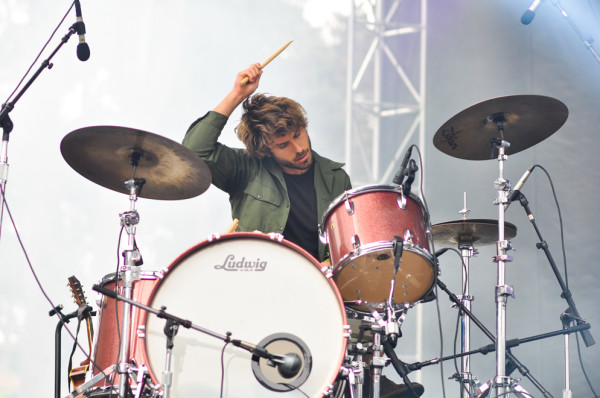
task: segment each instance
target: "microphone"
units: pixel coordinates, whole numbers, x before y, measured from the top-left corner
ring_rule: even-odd
[[[412,147],[412,144],[407,151],[404,157],[400,168],[394,177],[393,182],[395,184],[399,185],[403,182],[405,172],[407,167],[409,158],[411,154],[413,145]]]
[[[280,355],[271,355],[270,362],[274,363],[270,366],[276,366],[279,373],[283,378],[289,379],[297,375],[302,367],[302,362],[299,356],[295,353],[288,353],[282,356]]]
[[[435,253],[435,256],[438,257],[445,253],[447,251],[451,249],[448,248],[444,248],[439,250],[438,249]]]
[[[77,22],[73,25],[79,37],[79,43],[77,46],[77,56],[80,61],[87,61],[90,56],[90,50],[88,45],[85,41],[85,35],[86,31],[84,21],[83,23],[81,8],[79,0],[75,0],[74,3],[75,3],[76,17]]]
[[[528,10],[525,11],[521,18],[521,20],[522,24],[527,25],[534,19],[536,10],[539,6],[544,0],[534,0],[534,1],[531,5]]]
[[[508,201],[509,202],[504,205],[504,209],[506,212],[506,210],[513,201],[517,198],[520,193],[520,189],[521,189],[531,173],[535,167],[535,165],[534,165],[525,172],[521,178],[517,183],[514,188],[512,192],[507,199]]]
[[[100,285],[95,284],[92,286],[92,290],[93,290],[111,298],[115,299],[117,298],[117,294],[115,292]]]

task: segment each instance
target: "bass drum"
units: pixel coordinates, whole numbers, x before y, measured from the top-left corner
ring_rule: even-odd
[[[268,365],[265,359],[255,357],[248,351],[196,330],[180,327],[175,337],[171,365],[173,373],[172,394],[178,397],[217,397],[222,393],[222,397],[315,397],[327,394],[339,373],[344,358],[348,336],[345,311],[340,294],[332,280],[324,275],[318,262],[302,249],[274,234],[250,233],[232,233],[200,243],[183,254],[169,266],[162,280],[155,286],[148,305],[154,308],[165,306],[168,313],[190,321],[195,325],[220,335],[231,332],[231,340],[240,340],[265,347],[270,354],[280,355],[295,354],[300,361],[297,370],[282,376],[279,368]],[[145,351],[149,367],[154,379],[165,370],[166,340],[164,333],[165,321],[147,313],[145,325]]]

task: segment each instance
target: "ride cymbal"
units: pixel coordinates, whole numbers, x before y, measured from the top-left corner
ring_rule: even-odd
[[[81,175],[95,183],[112,190],[126,194],[131,193],[124,183],[132,178],[145,180],[137,196],[152,199],[173,200],[193,198],[206,191],[211,184],[211,175],[206,163],[192,151],[178,143],[162,136],[136,129],[114,126],[93,126],[75,130],[65,136],[61,143],[61,153],[68,164]]]
[[[495,244],[498,240],[498,220],[476,219],[469,219],[467,220],[461,220],[439,223],[432,226],[432,235],[435,242],[441,244],[467,244],[471,245],[475,244],[482,245]],[[514,238],[517,230],[516,226],[505,221],[504,235],[506,240]]]
[[[462,111],[450,119],[440,127],[434,136],[433,141],[436,148],[453,157],[470,160],[482,160],[494,158],[494,148],[493,139],[501,139],[506,141],[511,145],[504,151],[508,156],[526,149],[544,140],[558,130],[566,121],[568,114],[568,108],[561,102],[553,98],[537,95],[514,95],[487,100],[474,105]]]

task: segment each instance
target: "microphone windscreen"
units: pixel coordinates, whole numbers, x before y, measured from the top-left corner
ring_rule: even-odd
[[[521,18],[521,22],[526,25],[530,23],[533,19],[535,15],[535,12],[529,9],[525,11]]]
[[[90,51],[89,47],[87,43],[79,43],[77,46],[77,56],[80,61],[87,61],[90,57]]]

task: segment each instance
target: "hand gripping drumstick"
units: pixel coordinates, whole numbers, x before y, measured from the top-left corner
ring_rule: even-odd
[[[282,52],[292,43],[292,40],[291,40],[285,44],[265,61],[261,64],[261,69],[263,68]],[[248,83],[248,77],[245,77],[240,83],[242,86]]]

